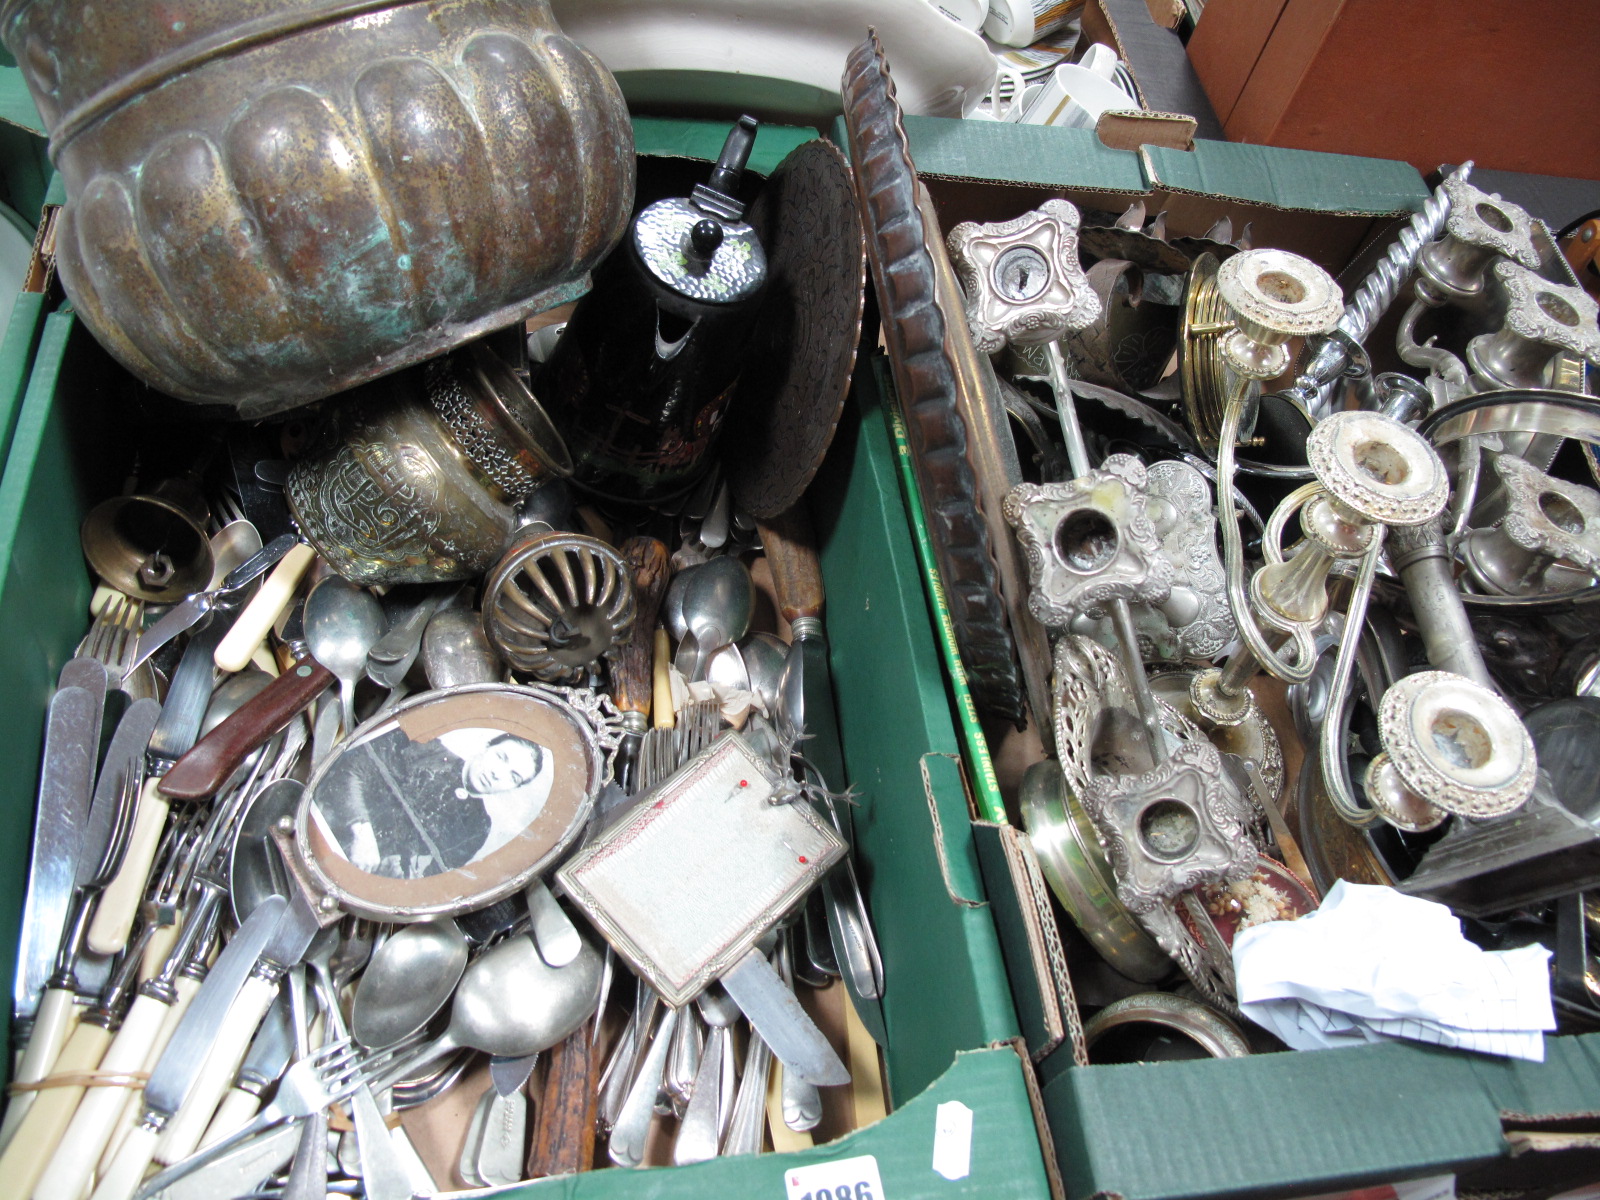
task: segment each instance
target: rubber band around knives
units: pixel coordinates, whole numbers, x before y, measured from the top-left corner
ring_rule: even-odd
[[[355,1131],[353,1121],[342,1104],[335,1104],[328,1108],[328,1126],[330,1131],[342,1133]],[[385,1125],[390,1131],[402,1126],[402,1115],[397,1112],[391,1112],[383,1115]]]
[[[150,1078],[149,1072],[107,1073],[95,1071],[84,1071],[51,1075],[34,1082],[12,1083],[7,1086],[6,1092],[11,1095],[46,1090],[61,1087],[81,1087],[85,1088],[102,1087],[143,1088]]]

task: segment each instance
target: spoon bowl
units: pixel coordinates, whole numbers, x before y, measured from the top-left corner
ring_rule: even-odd
[[[319,582],[306,597],[303,620],[308,646],[313,656],[338,678],[346,737],[355,729],[354,688],[365,671],[368,653],[387,631],[387,622],[380,604],[371,593],[338,577],[329,577]]]
[[[261,535],[253,523],[245,519],[237,519],[223,526],[210,540],[213,559],[213,574],[207,590],[220,587],[228,574],[261,550],[263,546]]]
[[[722,556],[711,560],[695,571],[683,595],[683,613],[688,635],[692,635],[694,659],[690,670],[685,671],[691,682],[702,678],[707,660],[714,651],[741,638],[747,633],[754,612],[755,588],[747,567],[737,558]]]
[[[272,682],[272,676],[255,666],[248,666],[223,681],[213,692],[201,724],[200,737],[208,734]]]
[[[780,686],[789,646],[774,634],[756,631],[737,642],[748,674],[750,690],[761,700],[767,714],[774,718],[780,706]]]
[[[427,1024],[449,999],[467,967],[468,940],[454,921],[447,918],[404,926],[391,935],[372,955],[356,991],[352,1013],[352,1033],[359,1044],[373,1050],[396,1043]]]
[[[453,608],[437,612],[429,622],[424,634],[421,653],[430,687],[442,689],[460,685],[501,681],[503,666],[483,630],[479,614],[470,608]]]
[[[502,1057],[522,1057],[550,1048],[584,1025],[599,1004],[603,957],[587,941],[578,956],[564,967],[552,968],[544,962],[530,937],[515,934],[484,952],[466,969],[456,990],[447,1031],[421,1053],[408,1069],[414,1072],[420,1065],[465,1047]]]
[[[662,603],[662,619],[674,642],[681,641],[688,631],[683,604],[685,594],[692,579],[700,564],[678,570],[670,581]]]

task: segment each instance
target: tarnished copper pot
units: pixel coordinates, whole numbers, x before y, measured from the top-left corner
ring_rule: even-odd
[[[624,233],[635,190],[631,129],[623,98],[606,68],[560,32],[545,0],[101,0],[6,0],[0,7],[0,39],[15,55],[51,134],[50,153],[69,191],[58,229],[57,262],[66,291],[95,335],[134,373],[168,394],[256,417],[292,408],[427,358],[587,290],[587,274]]]

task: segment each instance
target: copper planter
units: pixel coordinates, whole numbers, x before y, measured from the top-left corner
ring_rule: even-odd
[[[561,33],[544,1],[174,0],[155,6],[141,1],[8,0],[0,9],[0,38],[17,59],[51,135],[50,153],[69,191],[58,229],[57,262],[67,292],[93,333],[136,375],[168,394],[254,418],[287,409],[426,359],[584,291],[588,273],[624,233],[635,187],[631,130],[622,95],[604,66]]]

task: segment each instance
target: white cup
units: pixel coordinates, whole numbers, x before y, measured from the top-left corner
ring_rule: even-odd
[[[1139,104],[1108,78],[1079,64],[1062,64],[1053,71],[1049,79],[1029,104],[1021,119],[1023,123],[1092,129],[1103,112],[1137,109]],[[1113,70],[1117,59],[1113,52]]]

